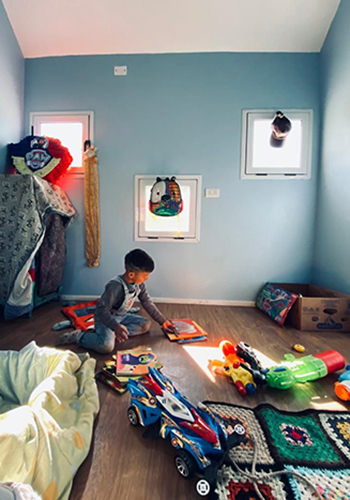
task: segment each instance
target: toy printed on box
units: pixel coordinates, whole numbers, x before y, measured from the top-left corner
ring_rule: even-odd
[[[151,194],[149,204],[149,208],[152,213],[158,216],[175,216],[182,212],[183,208],[183,202],[180,187],[174,176],[169,179],[168,177],[162,180],[159,176],[151,189]]]
[[[11,164],[19,174],[32,174],[40,177],[52,183],[54,183],[67,171],[73,160],[73,159],[67,148],[63,146],[58,139],[30,135],[21,140],[19,143],[12,143],[8,145],[8,151]]]

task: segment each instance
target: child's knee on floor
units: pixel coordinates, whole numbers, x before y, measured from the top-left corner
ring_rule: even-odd
[[[148,319],[147,318],[145,322],[141,327],[142,333],[146,333],[150,330],[152,322]]]
[[[101,354],[106,354],[111,353],[114,349],[115,345],[115,341],[112,341],[108,339],[106,339],[106,340],[97,346],[93,347],[95,348],[93,349]]]

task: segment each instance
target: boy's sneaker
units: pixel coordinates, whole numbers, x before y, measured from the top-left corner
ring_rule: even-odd
[[[61,335],[60,335],[55,344],[57,346],[71,344],[76,344],[78,339],[79,338],[82,331],[80,330],[75,330],[71,332],[67,332]]]

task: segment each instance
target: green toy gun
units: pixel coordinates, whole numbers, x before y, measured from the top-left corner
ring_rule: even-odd
[[[321,378],[333,372],[344,368],[345,364],[344,357],[338,352],[334,350],[330,350],[314,355],[310,355],[296,359],[293,354],[286,354],[280,365],[270,368],[266,374],[266,382],[271,387],[279,389],[289,389],[296,383],[303,383]]]

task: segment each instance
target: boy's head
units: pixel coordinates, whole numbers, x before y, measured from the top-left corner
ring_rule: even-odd
[[[125,257],[125,270],[129,283],[140,284],[147,281],[149,274],[153,271],[155,267],[153,259],[144,251],[140,249],[134,249],[128,253]]]

